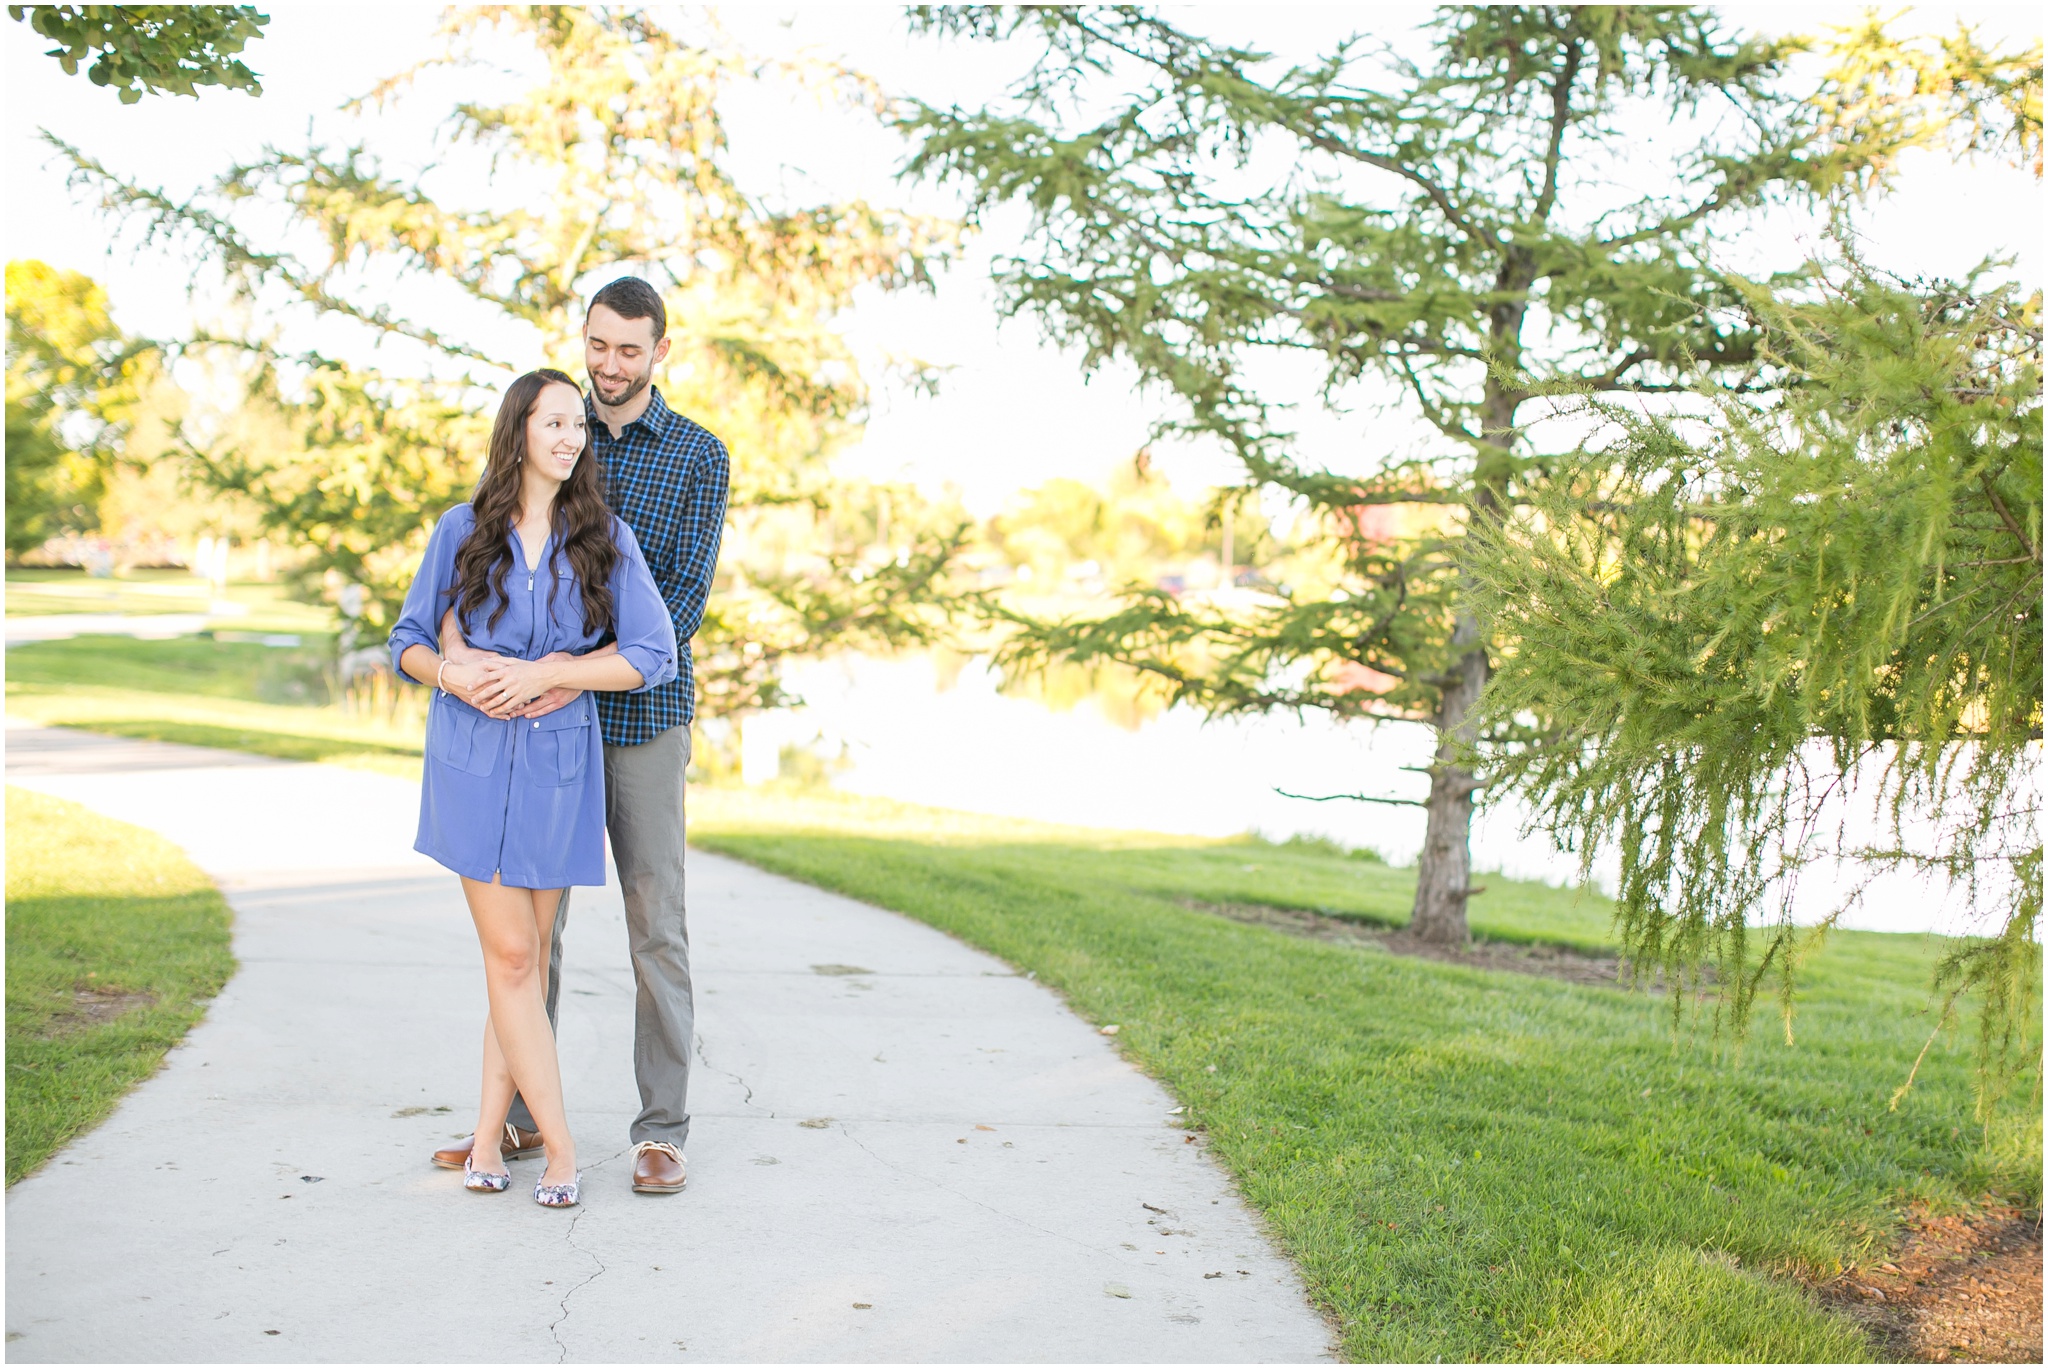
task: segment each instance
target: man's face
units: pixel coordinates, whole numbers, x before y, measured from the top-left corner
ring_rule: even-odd
[[[655,338],[652,318],[626,319],[602,304],[591,308],[585,324],[586,370],[599,403],[613,409],[629,403],[649,385],[655,365],[665,357],[670,347],[667,338]]]

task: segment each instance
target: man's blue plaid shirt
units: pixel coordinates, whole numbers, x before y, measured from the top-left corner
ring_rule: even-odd
[[[587,415],[593,455],[598,459],[610,505],[634,533],[675,625],[680,670],[674,680],[639,693],[598,692],[598,710],[604,742],[614,745],[640,745],[667,729],[692,722],[696,698],[691,640],[702,621],[716,566],[729,487],[730,461],[723,443],[703,427],[668,408],[656,387],[646,410],[614,438],[592,406]]]

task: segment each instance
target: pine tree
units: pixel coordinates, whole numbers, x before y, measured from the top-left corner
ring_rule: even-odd
[[[855,202],[781,205],[751,192],[732,175],[719,101],[735,85],[766,79],[875,111],[881,98],[859,75],[821,63],[763,63],[733,46],[710,21],[685,34],[636,12],[563,6],[497,7],[451,12],[442,56],[387,80],[358,107],[414,109],[420,80],[437,68],[504,60],[531,62],[539,76],[496,103],[459,103],[444,128],[441,165],[394,169],[363,145],[271,150],[181,200],[112,172],[86,151],[50,140],[73,164],[73,179],[139,241],[178,244],[221,275],[252,317],[307,313],[373,340],[403,363],[385,371],[327,353],[282,354],[258,328],[185,340],[183,354],[240,357],[249,400],[281,413],[299,441],[288,448],[252,448],[195,434],[195,470],[206,481],[255,499],[270,526],[303,552],[301,582],[360,585],[368,623],[385,622],[403,593],[435,516],[465,497],[479,470],[493,394],[510,373],[546,363],[580,374],[582,308],[597,273],[634,270],[665,292],[673,349],[659,382],[669,403],[723,437],[734,459],[725,567],[696,642],[705,713],[729,716],[780,703],[779,666],[788,656],[864,646],[882,649],[931,641],[948,612],[947,576],[969,524],[903,490],[889,491],[891,540],[876,539],[878,488],[833,477],[829,459],[857,433],[868,390],[836,321],[859,288],[917,288],[948,249],[954,226]],[[458,166],[515,204],[463,201]]]
[[[1594,401],[1595,438],[1524,485],[1524,504],[1482,531],[1474,561],[1504,647],[1482,709],[1521,740],[1491,756],[1492,772],[1567,849],[1619,858],[1618,925],[1626,954],[1675,978],[1718,971],[1717,1015],[1741,1032],[1758,988],[1775,976],[1788,1031],[1800,948],[1792,902],[1802,870],[1844,857],[1872,872],[1912,871],[1959,892],[1992,933],[1958,940],[1938,971],[1937,1034],[1968,992],[1979,991],[1980,1110],[2039,1062],[2041,855],[2038,767],[2043,723],[2042,294],[1979,281],[1897,280],[1863,262],[1844,231],[1841,250],[1805,279],[1767,283],[1729,277],[1757,338],[1761,393],[1702,392],[1692,413],[1652,418]],[[1966,29],[1939,41],[1898,37],[1873,21],[1836,31],[1828,118],[1851,137],[1956,154],[2008,153],[2041,176],[2041,54],[1988,51]],[[1863,884],[1831,910],[1829,923],[1862,896]]]
[[[1995,936],[1960,942],[1942,969],[1948,1020],[1963,989],[1986,989],[1985,1066],[2038,1059],[2039,749],[2043,726],[2041,295],[1884,279],[1853,259],[1797,294],[1744,283],[1761,337],[1760,362],[1782,374],[1773,402],[1719,394],[1700,416],[1655,420],[1610,409],[1606,441],[1555,467],[1473,558],[1503,650],[1482,710],[1491,720],[1525,724],[1525,739],[1491,757],[1490,769],[1568,849],[1619,854],[1618,926],[1627,955],[1678,978],[1718,969],[1718,1011],[1739,1031],[1758,986],[1775,973],[1789,1023],[1798,945],[1791,902],[1802,869],[1841,857],[1939,876],[1992,918]]]
[[[975,111],[916,106],[900,122],[918,142],[910,173],[964,184],[975,216],[1016,200],[1032,211],[1027,251],[998,276],[1008,309],[1035,316],[1091,368],[1118,358],[1176,403],[1165,433],[1221,440],[1243,465],[1245,491],[1273,490],[1308,511],[1301,523],[1342,555],[1346,582],[1330,597],[1233,612],[1139,591],[1109,616],[1039,623],[1014,616],[1006,663],[1117,661],[1151,674],[1179,700],[1217,713],[1320,709],[1340,718],[1425,720],[1437,733],[1412,929],[1425,940],[1465,939],[1478,724],[1475,708],[1492,666],[1494,626],[1472,589],[1466,518],[1497,518],[1553,459],[1533,427],[1559,395],[1684,393],[1705,380],[1740,386],[1757,368],[1759,333],[1711,261],[1713,243],[1768,203],[1809,200],[1868,171],[1892,145],[1885,135],[1845,140],[1784,78],[1790,45],[1743,37],[1706,10],[1661,6],[1462,6],[1439,12],[1425,65],[1353,40],[1317,63],[1282,67],[1258,51],[1205,38],[1137,7],[920,10],[920,23],[941,33],[1036,45],[1036,63],[1004,100]],[[1420,458],[1377,445],[1366,430],[1347,453],[1310,451],[1253,376],[1269,356],[1314,365],[1326,398],[1348,395],[1369,378],[1396,387],[1441,440]]]

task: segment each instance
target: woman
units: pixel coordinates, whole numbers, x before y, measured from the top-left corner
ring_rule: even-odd
[[[608,510],[594,463],[585,460],[585,407],[579,387],[559,370],[523,374],[508,388],[491,432],[488,461],[472,500],[440,518],[389,644],[400,671],[435,688],[428,719],[417,849],[457,873],[482,946],[490,1009],[483,1038],[482,1099],[464,1184],[476,1192],[504,1192],[511,1183],[500,1140],[516,1089],[533,1113],[548,1159],[534,1196],[542,1206],[571,1207],[580,1199],[574,1144],[567,1127],[554,1039],[543,1000],[555,911],[565,886],[604,884],[604,764],[593,700],[585,695],[544,716],[522,716],[529,703],[548,690],[639,691],[670,680],[678,667],[673,624],[630,530]],[[441,658],[438,625],[452,603],[467,642],[493,655],[465,666]]]

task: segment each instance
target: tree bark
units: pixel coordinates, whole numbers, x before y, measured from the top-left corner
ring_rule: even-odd
[[[1418,860],[1416,892],[1409,931],[1425,943],[1461,945],[1468,941],[1467,902],[1471,892],[1470,832],[1476,794],[1483,784],[1468,764],[1476,738],[1474,711],[1489,674],[1488,628],[1472,609],[1469,587],[1452,627],[1453,664],[1441,681],[1440,703],[1432,723],[1437,735],[1423,849]],[[1481,412],[1489,441],[1475,470],[1474,517],[1485,518],[1498,514],[1509,477],[1515,418],[1522,396],[1501,381],[1498,371],[1489,381]],[[1522,256],[1511,253],[1501,273],[1505,301],[1495,309],[1491,336],[1497,354],[1519,360],[1520,329],[1526,313],[1527,265]]]
[[[1435,723],[1438,743],[1433,763],[1425,839],[1418,865],[1418,880],[1409,931],[1422,941],[1439,944],[1464,944],[1469,938],[1466,908],[1471,877],[1470,830],[1478,779],[1464,762],[1472,737],[1472,713],[1486,679],[1489,663],[1478,618],[1465,611],[1456,621],[1452,644],[1465,648],[1445,682]]]

